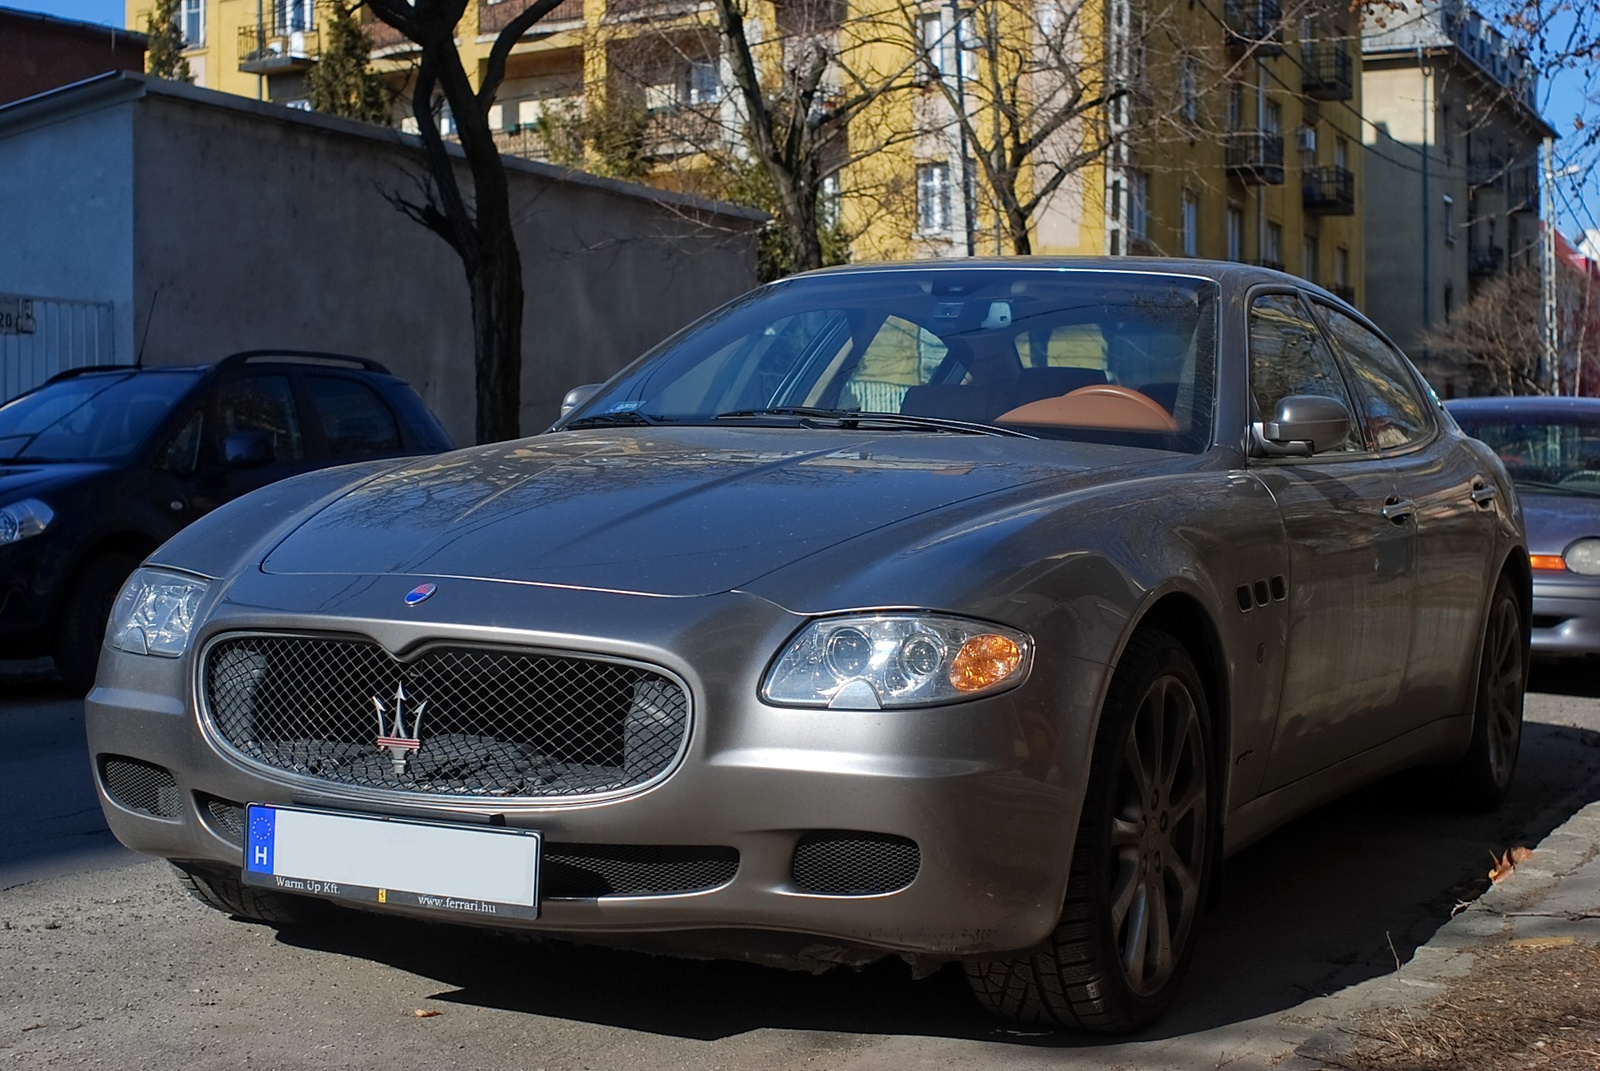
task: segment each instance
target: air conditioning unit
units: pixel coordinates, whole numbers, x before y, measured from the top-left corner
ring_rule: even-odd
[[[1316,152],[1317,141],[1315,129],[1310,127],[1302,127],[1297,130],[1296,137],[1296,146],[1301,152],[1312,153]]]

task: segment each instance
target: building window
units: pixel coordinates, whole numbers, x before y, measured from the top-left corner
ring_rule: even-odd
[[[1334,153],[1334,162],[1335,166],[1341,169],[1348,169],[1348,143],[1345,138],[1340,137],[1335,140]]]
[[[919,36],[924,54],[925,74],[931,78],[939,78],[947,74],[947,59],[944,38],[944,20],[941,14],[923,14],[919,19]]]
[[[1453,284],[1447,282],[1444,288],[1443,295],[1443,310],[1445,323],[1448,323],[1451,319],[1453,308]]]
[[[687,99],[690,106],[702,106],[715,103],[721,99],[722,91],[719,60],[714,58],[690,61],[687,82]]]
[[[1336,248],[1334,262],[1334,285],[1341,288],[1348,288],[1350,284],[1349,257],[1349,252],[1347,248],[1341,246]]]
[[[1185,58],[1180,74],[1180,115],[1183,121],[1192,126],[1198,125],[1199,119],[1198,88],[1198,64],[1193,58]]]
[[[1301,276],[1308,281],[1316,281],[1318,276],[1319,244],[1316,235],[1304,235],[1303,246],[1303,260]]]
[[[311,0],[277,0],[274,9],[275,28],[279,32],[292,32],[312,29],[314,24],[314,6]]]
[[[1183,191],[1182,214],[1182,249],[1185,256],[1198,257],[1198,233],[1199,229],[1198,212],[1199,206],[1197,193],[1187,189]]]
[[[1112,220],[1120,220],[1122,216],[1122,184],[1120,180],[1114,180],[1111,185],[1110,198],[1110,216]]]
[[[204,46],[205,30],[205,13],[204,0],[183,0],[181,10],[181,28],[186,48],[198,48]]]
[[[1230,83],[1227,99],[1227,131],[1237,131],[1243,129],[1243,87],[1239,82]]]
[[[1282,242],[1282,225],[1274,222],[1268,223],[1266,234],[1265,259],[1269,265],[1276,267],[1283,265]]]
[[[1227,209],[1226,224],[1227,259],[1236,262],[1241,261],[1244,242],[1244,214],[1242,208],[1236,205],[1229,205]]]
[[[931,163],[917,166],[918,227],[925,232],[948,232],[952,225],[950,170],[947,163]]]
[[[644,99],[647,112],[654,114],[674,111],[679,105],[679,89],[676,84],[668,82],[644,86]]]
[[[1127,226],[1130,241],[1141,241],[1148,238],[1148,175],[1136,171],[1129,174]]]
[[[820,183],[817,208],[818,222],[825,228],[832,229],[839,225],[841,218],[841,191],[839,174],[835,173],[823,177]]]
[[[1277,134],[1282,132],[1282,108],[1281,103],[1274,101],[1268,101],[1264,109],[1265,123],[1265,131],[1270,134]]]
[[[1453,197],[1445,194],[1442,198],[1442,213],[1444,241],[1448,245],[1454,245],[1456,240],[1454,217],[1454,206]]]

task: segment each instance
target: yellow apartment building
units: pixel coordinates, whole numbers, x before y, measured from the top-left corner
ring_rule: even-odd
[[[1110,147],[1066,176],[1029,219],[1030,246],[1038,254],[1194,256],[1279,266],[1361,302],[1364,270],[1360,28],[1338,0],[1213,0],[1096,0],[1080,8],[1076,63],[1116,99],[1069,122],[1021,168],[1019,186],[1025,194],[1052,175],[1056,161],[1097,136]],[[1009,41],[1047,32],[1048,0],[1027,16],[997,0],[913,4],[898,0],[788,0],[778,6],[758,0],[750,19],[762,63],[782,64],[796,3],[835,13],[852,72],[874,71],[897,86],[849,128],[850,158],[827,184],[855,260],[967,254],[985,255],[1012,251],[993,192],[967,152],[971,196],[966,194],[958,123],[935,78],[962,81],[972,130],[994,129],[984,67],[1001,53],[985,49],[980,27]],[[709,5],[655,0],[566,0],[516,44],[490,119],[505,152],[542,159],[553,156],[543,116],[574,116],[624,98],[644,116],[640,149],[651,182],[683,188],[721,166],[706,144],[721,139],[737,155],[739,118]],[[318,59],[321,13],[313,0],[185,0],[181,18],[197,85],[303,107],[305,73]],[[480,74],[496,35],[529,0],[473,0],[457,36],[469,74]],[[403,89],[415,60],[411,45],[383,24],[369,23],[374,66],[392,77],[400,125],[409,126]],[[128,24],[142,27],[148,0],[129,0]],[[1011,80],[1021,96],[1042,76]]]

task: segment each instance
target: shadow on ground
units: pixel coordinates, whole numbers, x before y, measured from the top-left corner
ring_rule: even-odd
[[[1416,774],[1397,777],[1309,815],[1227,862],[1222,900],[1209,917],[1190,976],[1172,1013],[1145,1038],[1174,1037],[1259,1017],[1395,969],[1448,918],[1453,904],[1485,889],[1490,854],[1514,843],[1534,844],[1587,801],[1600,773],[1600,735],[1583,730],[1530,722],[1514,794],[1498,812],[1484,817],[1448,813],[1431,803]],[[708,1041],[766,1028],[873,1034],[909,1034],[1064,1047],[1103,1044],[1103,1040],[1010,1029],[977,1009],[956,966],[917,982],[899,961],[814,976],[739,963],[691,961],[598,948],[497,938],[484,932],[354,914],[336,928],[282,932],[287,943],[381,961],[444,985],[434,999]]]

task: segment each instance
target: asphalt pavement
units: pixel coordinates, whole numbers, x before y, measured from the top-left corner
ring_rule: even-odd
[[[0,1003],[0,1066],[354,1068],[582,1069],[708,1067],[895,1069],[984,1066],[1237,1068],[1307,1066],[1302,1050],[1362,1002],[1392,998],[1395,986],[1424,984],[1441,945],[1471,940],[1476,908],[1450,915],[1485,889],[1490,852],[1537,844],[1536,863],[1487,897],[1587,895],[1581,882],[1600,882],[1596,868],[1581,867],[1600,843],[1600,807],[1579,813],[1600,794],[1600,690],[1587,667],[1536,674],[1517,781],[1507,804],[1490,816],[1458,816],[1433,807],[1416,776],[1402,775],[1306,816],[1227,862],[1220,905],[1208,918],[1193,968],[1173,1012],[1152,1031],[1128,1040],[1014,1030],[980,1013],[954,968],[917,981],[900,962],[813,976],[736,963],[696,962],[569,945],[505,939],[477,931],[353,913],[332,929],[282,931],[233,921],[185,898],[163,863],[128,854],[111,842],[98,817],[82,741],[81,703],[63,697],[40,677],[0,677],[0,815]]]

